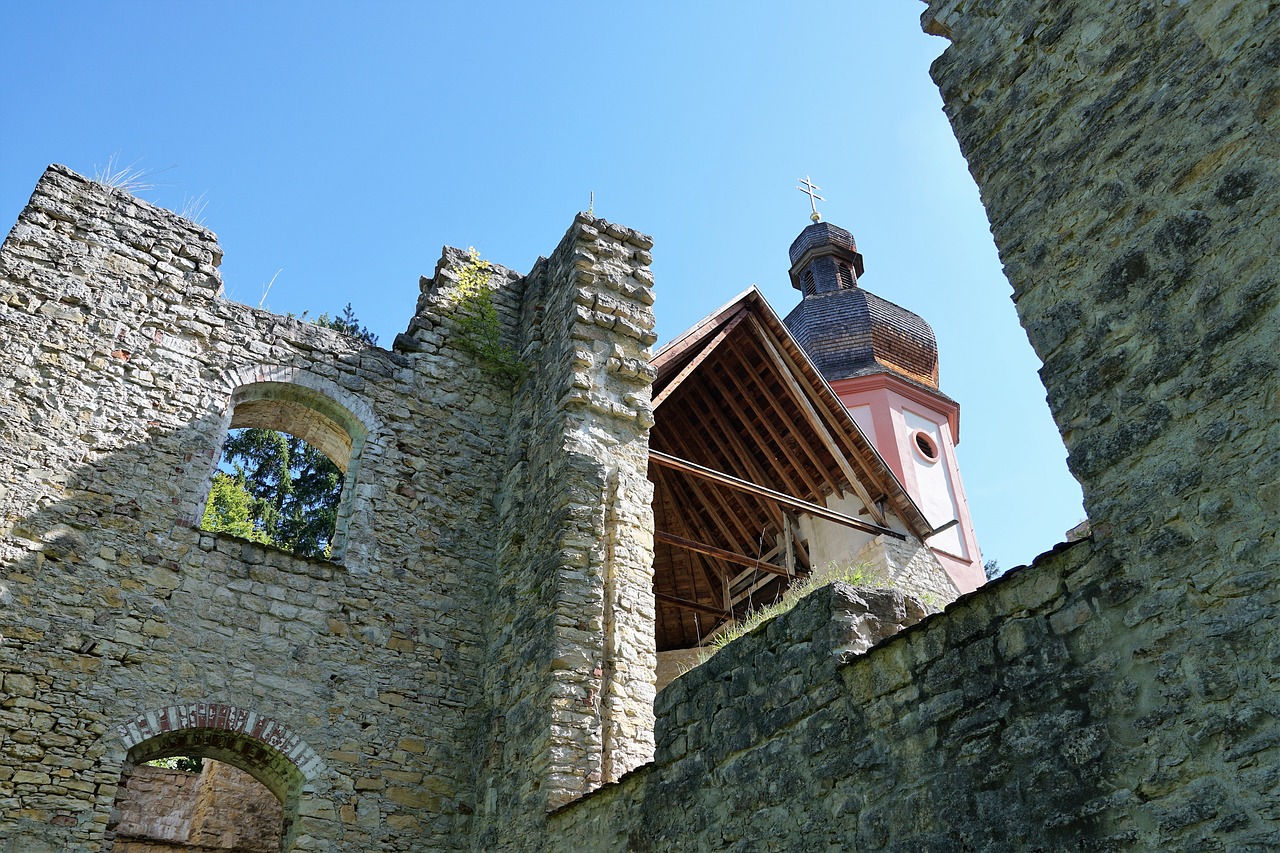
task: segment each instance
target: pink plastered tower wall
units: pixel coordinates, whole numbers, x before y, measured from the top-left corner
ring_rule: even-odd
[[[905,487],[935,528],[955,519],[958,523],[930,538],[927,543],[962,594],[975,590],[986,581],[980,552],[960,474],[956,452],[959,436],[959,405],[887,373],[835,380],[831,385],[856,422]],[[917,441],[923,433],[924,443],[933,449],[935,458],[930,460]]]

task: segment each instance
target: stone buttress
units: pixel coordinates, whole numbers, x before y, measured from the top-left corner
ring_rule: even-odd
[[[583,216],[560,249],[528,278],[493,265],[486,285],[502,339],[523,365],[515,373],[496,370],[460,339],[477,304],[457,286],[471,259],[448,249],[433,279],[424,279],[416,314],[390,350],[220,298],[220,250],[211,231],[55,165],[46,172],[0,253],[0,331],[9,351],[0,375],[0,839],[22,839],[24,851],[109,850],[121,812],[112,806],[135,765],[168,754],[200,754],[237,765],[263,782],[283,803],[287,851],[466,849],[473,830],[496,819],[485,798],[503,803],[502,825],[538,820],[552,806],[632,767],[651,753],[652,648],[646,431],[649,423],[646,347],[653,341],[647,237]],[[334,453],[347,472],[332,560],[310,559],[197,528],[223,439],[236,426],[283,426]],[[494,751],[498,764],[474,761]]]
[[[499,497],[503,539],[493,605],[491,642],[485,681],[491,729],[481,761],[479,849],[529,849],[545,831],[545,811],[614,779],[652,756],[653,693],[656,662],[652,584],[652,486],[646,478],[649,428],[651,424],[649,346],[654,342],[649,237],[581,214],[550,258],[540,260],[528,277],[521,320],[523,358],[534,367],[518,392]]]

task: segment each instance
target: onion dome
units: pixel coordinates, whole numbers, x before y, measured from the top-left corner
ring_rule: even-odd
[[[932,328],[920,316],[858,287],[858,279],[863,273],[863,261],[850,232],[826,222],[818,222],[805,228],[789,248],[791,284],[802,292],[802,300],[784,320],[792,335],[829,382],[876,373],[892,373],[936,391],[938,387],[938,351]]]

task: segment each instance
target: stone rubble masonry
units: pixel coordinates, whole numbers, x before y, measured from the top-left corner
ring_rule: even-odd
[[[648,238],[581,216],[552,255],[524,277],[496,269],[494,297],[508,342],[532,368],[513,388],[453,344],[457,251],[424,284],[417,315],[391,352],[216,298],[218,248],[209,232],[53,167],[0,253],[0,323],[9,355],[0,377],[0,553],[0,837],[32,852],[108,849],[111,807],[132,755],[115,732],[121,722],[190,702],[234,705],[279,722],[318,754],[324,772],[288,786],[286,850],[756,851],[1274,850],[1280,847],[1280,583],[1280,401],[1276,373],[1280,224],[1280,6],[1255,2],[1137,3],[932,0],[922,24],[952,42],[932,70],[982,196],[1090,516],[1092,536],[1061,547],[862,652],[909,617],[870,615],[872,595],[835,587],[818,592],[664,688],[653,711],[648,486],[644,480],[652,297]],[[342,561],[307,560],[192,528],[242,371],[263,368],[334,383],[343,409],[366,402],[370,417]]]
[[[189,838],[190,843],[221,849],[232,849],[239,853],[279,853],[283,820],[281,803],[249,774],[225,763],[206,760],[201,774],[202,780],[194,811]]]
[[[139,761],[188,749],[240,765],[283,796],[288,851],[464,849],[490,792],[518,797],[508,819],[533,821],[554,803],[646,760],[652,749],[651,527],[646,469],[652,324],[648,237],[593,218],[578,217],[561,249],[529,279],[494,265],[491,283],[504,338],[520,352],[529,370],[517,388],[457,345],[458,274],[467,254],[447,249],[432,279],[424,279],[416,313],[390,352],[311,324],[222,300],[215,235],[177,216],[53,166],[46,172],[0,252],[0,333],[8,353],[0,375],[0,839],[21,839],[24,852],[111,849],[119,780]],[[309,559],[196,528],[226,429],[285,422],[350,448],[334,561]],[[503,718],[522,739],[510,767],[478,764]],[[529,797],[503,787],[515,778],[539,794]]]
[[[479,850],[524,849],[544,832],[546,812],[651,758],[656,657],[652,587],[652,485],[647,481],[648,430],[651,425],[649,346],[654,344],[649,237],[581,214],[552,256],[539,261],[528,276],[521,319],[523,357],[546,365],[519,389],[500,491],[501,545],[492,611],[493,637],[484,673],[490,714],[487,752],[481,758],[482,795],[476,837]]]
[[[159,767],[139,766],[131,772],[127,789],[117,802],[119,819],[116,825],[117,847],[124,846],[126,840],[134,842],[132,846],[141,849],[156,849],[185,843],[188,839],[201,781],[201,774]]]
[[[873,568],[873,572],[883,572],[883,578],[872,577],[873,581],[885,582],[921,599],[934,611],[957,599],[959,592],[951,578],[941,566],[933,551],[913,537],[901,541],[888,536],[878,536],[869,541],[854,558],[854,564],[864,564]]]

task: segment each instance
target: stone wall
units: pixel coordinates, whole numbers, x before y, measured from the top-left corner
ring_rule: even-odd
[[[128,839],[136,849],[161,849],[186,842],[189,836],[192,819],[200,786],[201,774],[146,765],[133,768],[126,786],[122,787],[115,806],[118,812],[116,830],[119,848]]]
[[[480,659],[483,602],[472,583],[487,570],[485,531],[491,528],[492,502],[455,473],[497,480],[494,457],[508,395],[458,357],[409,355],[370,348],[335,332],[221,300],[214,236],[176,217],[52,167],[4,246],[2,303],[12,353],[5,374],[3,531],[0,554],[7,570],[3,668],[19,683],[37,682],[6,714],[5,729],[33,739],[12,777],[14,804],[0,820],[18,820],[33,837],[68,838],[87,849],[101,837],[126,749],[111,728],[140,714],[184,702],[233,703],[310,735],[322,764],[307,780],[313,799],[292,825],[297,850],[325,837],[372,843],[406,829],[444,839],[463,828],[471,783],[465,759],[473,732],[461,711],[477,698],[471,683]],[[359,474],[349,486],[343,562],[312,561],[194,529],[237,390],[259,383],[289,384],[321,394],[358,418],[364,429]]]
[[[473,677],[482,660],[485,577],[493,512],[491,493],[471,484],[495,480],[508,393],[456,352],[392,353],[310,324],[221,300],[214,236],[180,218],[53,166],[4,245],[0,302],[9,355],[3,368],[0,558],[5,570],[0,656],[9,701],[0,713],[9,748],[0,830],[87,850],[100,843],[128,747],[115,730],[131,718],[185,703],[236,706],[291,729],[321,757],[306,779],[308,803],[291,802],[294,849],[309,849],[327,838],[410,850],[418,842],[396,842],[407,830],[437,841],[465,831],[471,783],[467,759],[475,730],[463,711],[479,700]],[[237,391],[261,383],[298,387],[329,399],[364,428],[358,473],[347,486],[347,534],[342,562],[312,561],[195,528]],[[240,741],[239,754],[253,751],[251,738]]]
[[[547,294],[528,304],[524,276],[492,267],[492,295],[503,337],[521,350],[529,370],[520,387],[458,343],[458,315],[476,308],[455,286],[467,255],[447,250],[433,279],[424,279],[417,312],[390,352],[338,333],[221,299],[216,238],[206,229],[58,167],[49,168],[0,253],[0,326],[8,354],[0,371],[0,531],[0,838],[22,838],[26,851],[98,849],[112,837],[110,816],[121,773],[142,760],[194,752],[244,767],[284,799],[288,850],[464,847],[477,806],[477,756],[494,714],[482,675],[491,639],[516,614],[496,583],[500,538],[505,576],[523,576],[518,559],[563,560],[568,577],[537,591],[553,607],[530,647],[566,687],[538,686],[536,727],[522,731],[523,742],[545,744],[528,766],[535,787],[551,774],[552,701],[586,705],[565,691],[596,684],[590,713],[611,721],[617,759],[624,766],[648,754],[641,735],[653,680],[629,669],[652,658],[632,637],[644,624],[648,537],[645,471],[649,331],[629,326],[628,299],[648,317],[648,273],[633,258],[647,240],[588,217],[575,223]],[[231,424],[268,426],[273,418],[333,442],[348,470],[333,561],[307,559],[196,528],[223,438]],[[514,552],[516,494],[501,496],[508,455],[533,446],[560,512],[540,527],[525,552]],[[619,663],[602,676],[600,660],[575,657],[564,632],[599,630],[614,625]],[[589,327],[590,364],[568,375],[570,330]],[[601,245],[630,246],[616,261],[602,251],[600,263],[574,248],[599,226]],[[548,347],[523,330],[546,302],[552,311]],[[570,276],[599,279],[600,301],[573,308],[591,289],[572,290]],[[549,420],[510,419],[516,392],[528,410],[563,413]],[[584,602],[597,610],[579,626],[551,615]],[[588,483],[607,484],[614,503],[602,513],[600,493],[579,490]],[[619,289],[618,307],[609,314],[608,289]],[[601,435],[602,449],[578,442]]]
[[[1279,585],[1280,401],[1276,383],[1280,6],[1259,3],[1127,4],[933,0],[924,27],[953,41],[932,69],[982,194],[1092,520],[1093,537],[1052,553],[863,654],[854,654],[855,599],[840,589],[816,595],[669,685],[657,699],[655,760],[623,774],[646,757],[653,666],[649,487],[644,480],[652,300],[647,237],[581,216],[553,255],[525,277],[495,269],[495,301],[505,337],[531,368],[514,386],[456,344],[458,254],[448,253],[393,352],[216,298],[218,249],[208,231],[53,167],[0,252],[0,324],[8,349],[0,374],[0,840],[29,852],[105,849],[120,773],[142,759],[189,748],[239,764],[283,796],[289,850],[545,849],[550,850],[930,850],[1275,849],[1280,843]],[[344,498],[340,561],[309,560],[193,529],[222,437],[243,389],[321,411],[351,437],[358,469]]]
[[[281,841],[283,816],[280,801],[248,774],[224,762],[206,761],[202,771],[200,791],[195,804],[188,839],[190,843],[218,849],[232,849],[239,853],[278,853]]]
[[[482,850],[528,849],[545,830],[545,811],[610,780],[651,757],[655,659],[654,602],[652,595],[652,487],[646,478],[652,373],[647,348],[654,342],[648,236],[581,215],[557,249],[530,272],[522,321],[525,358],[539,357],[549,367],[528,378],[518,395],[499,508],[503,516],[501,571],[492,607],[495,632],[485,673],[491,729],[480,770],[484,792],[476,844]]]

